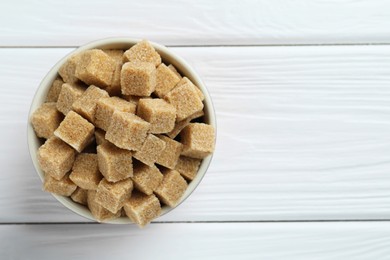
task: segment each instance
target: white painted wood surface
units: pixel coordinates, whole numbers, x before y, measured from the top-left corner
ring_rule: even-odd
[[[284,1],[280,0],[219,0],[215,1],[201,0],[174,0],[158,1],[154,0],[132,1],[105,1],[99,0],[79,1],[75,0],[59,1],[42,0],[38,1],[15,0],[0,2],[0,46],[77,46],[96,39],[114,36],[124,36],[144,38],[171,45],[218,45],[291,44],[390,43],[390,30],[390,2],[386,0],[323,0],[319,1],[305,0]]]
[[[176,0],[112,1],[37,1],[15,0],[0,2],[0,163],[3,167],[0,173],[0,259],[83,259],[126,259],[130,257],[148,259],[389,259],[390,251],[390,106],[390,2],[385,0],[304,0],[180,1]],[[66,209],[41,189],[41,184],[31,164],[27,148],[26,127],[29,104],[40,81],[54,64],[74,47],[93,40],[113,36],[125,36],[149,39],[170,46],[193,65],[203,78],[214,100],[218,123],[218,142],[214,160],[202,183],[190,198],[176,209],[141,231],[135,227],[91,224]]]
[[[0,249],[3,259],[129,259],[258,259],[274,260],[279,259],[320,260],[329,259],[335,260],[346,259],[365,260],[369,259],[382,260],[389,259],[390,251],[390,226],[381,223],[322,223],[188,223],[184,224],[153,224],[142,231],[133,226],[101,225],[96,224],[88,225],[30,225],[0,226]]]
[[[390,46],[317,46],[310,47],[173,48],[176,52],[188,60],[199,72],[209,89],[215,104],[218,122],[217,149],[211,166],[202,183],[191,197],[176,210],[163,217],[159,221],[245,221],[272,220],[390,219],[390,135],[390,72]],[[30,161],[25,137],[26,119],[30,101],[40,81],[53,64],[72,49],[0,49],[0,73],[4,91],[0,98],[2,106],[0,112],[1,164],[6,165],[1,176],[0,189],[3,194],[0,204],[0,222],[47,222],[86,221],[65,209],[48,194],[41,191],[40,183]],[[41,205],[47,206],[43,212]]]

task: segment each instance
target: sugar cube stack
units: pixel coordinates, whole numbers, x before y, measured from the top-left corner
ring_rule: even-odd
[[[142,228],[159,216],[163,207],[175,207],[181,200],[190,182],[195,179],[203,159],[214,151],[215,141],[215,128],[203,122],[205,95],[190,79],[183,75],[171,64],[166,64],[150,42],[143,40],[126,50],[116,49],[103,50],[93,49],[74,54],[60,67],[57,78],[53,82],[48,90],[45,102],[32,114],[31,124],[37,136],[43,142],[38,151],[38,162],[44,174],[43,190],[62,196],[68,197],[74,202],[89,209],[96,221],[103,222],[121,217],[128,218]]]

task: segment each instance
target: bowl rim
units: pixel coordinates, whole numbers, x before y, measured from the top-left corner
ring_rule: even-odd
[[[44,102],[47,92],[55,78],[57,77],[59,69],[70,56],[81,52],[85,50],[97,48],[108,49],[112,49],[116,48],[127,49],[141,41],[141,39],[126,37],[110,37],[89,42],[75,49],[60,59],[48,72],[42,80],[36,90],[31,103],[28,115],[27,126],[27,142],[31,160],[35,170],[42,182],[44,174],[38,163],[37,156],[37,151],[39,147],[40,139],[36,136],[30,121],[33,112]],[[204,95],[204,106],[205,116],[207,123],[213,126],[215,130],[215,136],[217,136],[217,126],[214,106],[210,95],[204,83],[192,66],[191,66],[182,58],[173,51],[162,45],[151,41],[149,41],[156,50],[161,56],[163,60],[169,60],[169,63],[174,65],[181,73],[184,76],[188,77],[193,83],[199,87]],[[89,210],[84,206],[73,201],[68,197],[58,195],[51,193],[60,203],[73,212],[86,219],[103,223],[116,224],[128,224],[133,223],[128,217],[120,217],[116,219],[101,221],[96,220]],[[203,159],[197,173],[196,177],[189,183],[185,192],[175,207],[162,206],[162,210],[160,216],[152,221],[154,221],[176,208],[188,198],[195,190],[202,180],[208,169],[214,154],[213,153]]]

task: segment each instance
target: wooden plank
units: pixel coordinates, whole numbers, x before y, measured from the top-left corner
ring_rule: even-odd
[[[130,257],[134,259],[279,259],[299,259],[303,260],[324,259],[388,259],[390,252],[390,224],[386,223],[239,223],[155,224],[141,230],[134,226],[102,225],[95,224],[85,225],[0,225],[0,236],[1,240],[0,249],[3,259],[63,259],[83,259],[87,258],[100,259],[126,259]]]
[[[217,149],[211,166],[202,183],[190,198],[171,213],[159,219],[159,221],[225,221],[339,219],[390,219],[390,162],[388,158],[390,151],[390,75],[387,69],[390,65],[390,46],[333,46],[329,47],[263,47],[229,48],[173,48],[176,52],[188,60],[200,74],[209,88],[216,107],[218,127]],[[3,167],[0,177],[0,222],[48,222],[86,221],[63,208],[49,194],[42,192],[28,155],[25,130],[29,104],[35,90],[43,76],[56,61],[72,49],[0,49],[0,79],[3,85],[0,97],[0,163]]]
[[[83,1],[71,0],[63,2],[45,0],[41,1],[30,1],[16,0],[14,1],[3,1],[0,10],[0,46],[78,46],[97,39],[116,36],[127,36],[137,38],[145,38],[169,45],[223,45],[238,44],[243,45],[266,44],[313,44],[336,43],[389,43],[390,11],[390,2],[385,0],[318,1],[304,0],[291,1],[275,0],[211,1],[203,0],[199,1],[189,0],[184,1],[170,0],[163,1],[147,0],[138,2],[128,1],[113,2],[107,1]]]

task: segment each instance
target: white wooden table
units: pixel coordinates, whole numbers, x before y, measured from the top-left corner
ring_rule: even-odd
[[[34,1],[15,0],[0,2],[0,163],[3,167],[0,172],[0,259],[123,259],[390,259],[390,0],[369,0],[221,1],[144,0],[140,1],[52,1],[46,0]],[[105,225],[89,222],[66,209],[48,194],[41,191],[41,184],[29,158],[26,137],[27,114],[32,97],[41,80],[55,62],[78,46],[93,40],[112,36],[125,36],[148,39],[167,45],[190,62],[201,75],[210,91],[215,105],[218,123],[218,140],[213,162],[202,183],[189,199],[175,210],[141,230],[134,226]]]

